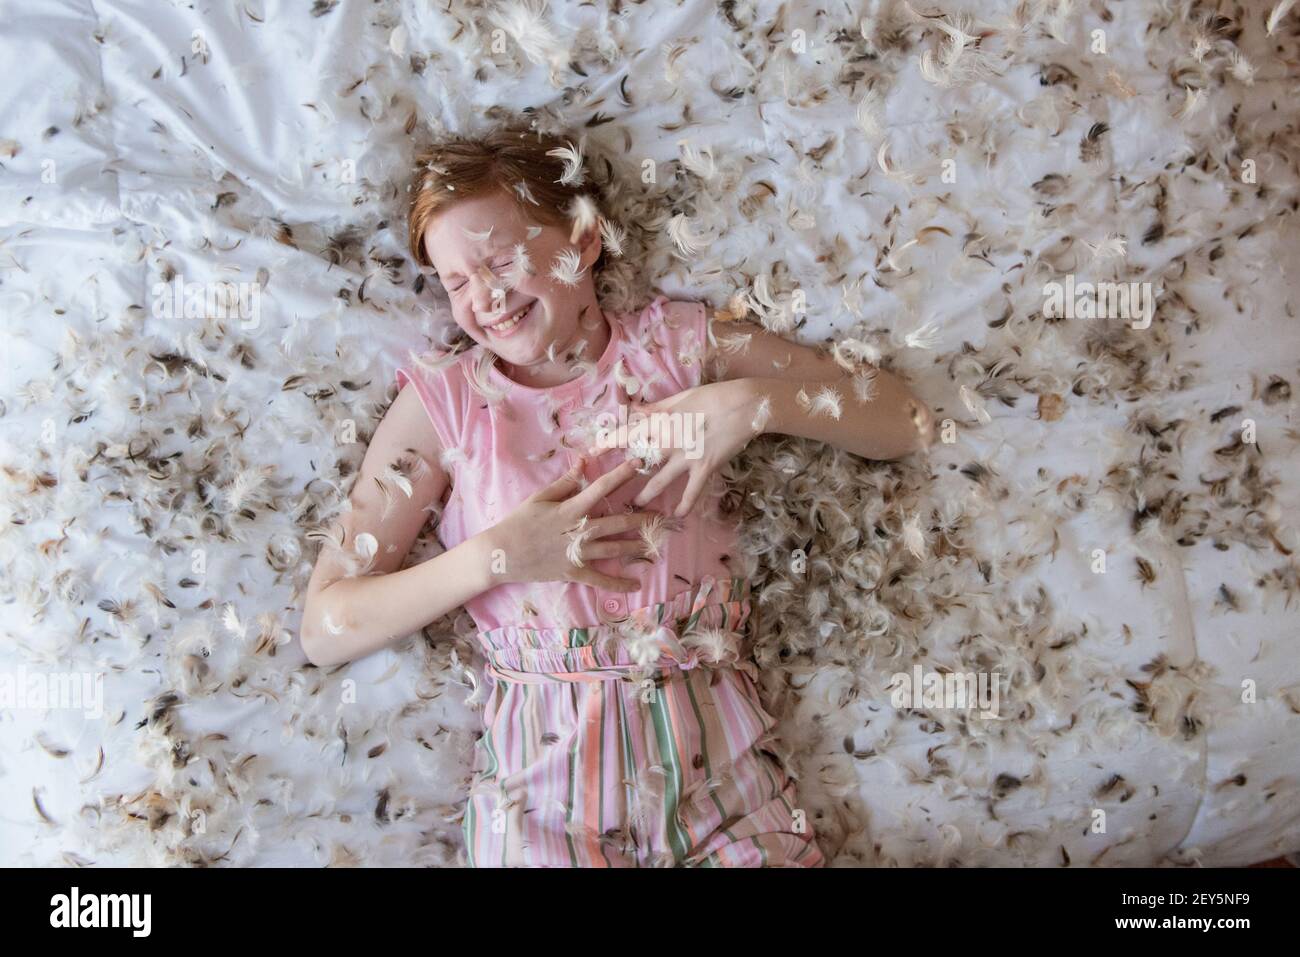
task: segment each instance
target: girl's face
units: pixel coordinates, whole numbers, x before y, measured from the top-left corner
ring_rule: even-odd
[[[571,245],[568,230],[528,220],[526,211],[504,192],[496,191],[460,201],[433,217],[423,236],[426,252],[449,296],[455,320],[466,333],[514,367],[547,367],[547,347],[555,342],[557,360],[580,339],[589,338],[592,327],[603,327],[595,297],[591,269],[600,252],[599,230],[594,228]],[[578,283],[572,287],[552,277],[551,272],[559,254],[569,250],[578,252]],[[527,251],[528,271],[521,269],[518,246]],[[586,329],[578,324],[585,315]],[[589,361],[597,356],[583,354]]]

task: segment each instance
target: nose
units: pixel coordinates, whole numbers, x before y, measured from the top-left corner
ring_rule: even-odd
[[[501,311],[505,309],[507,303],[509,290],[501,280],[484,271],[482,275],[472,276],[469,280],[472,284],[472,293],[471,298],[476,315],[481,317],[499,315]],[[493,289],[499,290],[499,296],[494,297]]]

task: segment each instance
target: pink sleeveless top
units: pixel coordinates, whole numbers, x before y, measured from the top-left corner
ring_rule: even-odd
[[[524,498],[559,478],[595,440],[594,421],[602,411],[617,415],[618,405],[657,401],[700,384],[709,321],[704,304],[658,296],[639,313],[602,312],[612,328],[609,343],[593,374],[551,387],[533,387],[512,381],[494,363],[487,368],[481,344],[433,374],[414,364],[395,373],[399,389],[410,383],[416,388],[440,442],[451,481],[436,533],[447,550],[506,517]],[[710,602],[748,600],[747,580],[737,553],[737,518],[719,511],[722,480],[715,474],[679,531],[664,533],[659,561],[592,560],[590,565],[605,574],[642,581],[639,592],[618,592],[570,582],[507,583],[491,588],[464,605],[483,633],[519,633],[524,629],[564,629],[617,624],[634,612],[665,603],[660,613],[688,611],[702,584],[714,587]],[[589,516],[594,518],[623,511],[651,477],[634,475]],[[684,474],[643,507],[671,517],[689,480]],[[625,448],[613,448],[588,461],[585,474],[589,482],[615,467],[631,453]],[[470,384],[474,380],[503,396],[494,402]],[[625,388],[640,383],[631,401]],[[635,530],[615,537],[637,538]]]

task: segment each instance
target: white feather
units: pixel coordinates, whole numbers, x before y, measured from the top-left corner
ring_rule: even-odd
[[[882,129],[881,109],[883,105],[880,93],[873,89],[868,91],[858,105],[855,114],[855,119],[858,126],[867,136],[874,138],[881,135]]]
[[[579,194],[573,198],[569,207],[568,214],[573,224],[569,242],[576,242],[578,237],[597,226],[598,210],[593,200],[587,194]]]
[[[558,182],[562,184],[574,187],[583,185],[585,176],[583,164],[583,147],[580,142],[576,147],[571,141],[567,146],[548,150],[547,155],[557,157],[563,160],[565,164],[565,168]]]
[[[837,420],[841,418],[842,412],[842,403],[840,393],[830,386],[823,386],[814,396],[811,402],[810,416],[825,415]]]
[[[355,536],[354,543],[354,550],[361,558],[367,562],[373,560],[377,553],[378,543],[377,538],[372,534],[368,532],[363,532]]]
[[[600,222],[601,235],[604,250],[612,257],[621,258],[624,253],[624,245],[626,241],[626,231],[618,224],[601,217]]]
[[[932,322],[927,322],[917,329],[910,332],[905,336],[905,343],[908,347],[920,349],[932,349],[938,341],[938,325]]]
[[[578,567],[584,567],[582,556],[582,548],[584,543],[593,533],[595,529],[588,526],[588,517],[583,515],[574,530],[568,532],[569,544],[566,549],[566,556],[571,563]]]
[[[924,181],[924,176],[899,169],[891,169],[887,157],[889,143],[888,139],[883,139],[878,149],[876,157],[878,166],[884,175],[890,179],[897,181],[906,185],[916,185]]]
[[[972,389],[968,385],[962,384],[959,389],[960,398],[966,407],[977,419],[982,424],[987,424],[991,421],[991,417],[987,410],[983,399]]]
[[[577,249],[567,248],[556,255],[549,275],[557,281],[568,286],[576,286],[585,272],[585,268],[581,263],[581,254]]]
[[[716,172],[712,150],[708,146],[702,151],[696,151],[685,138],[677,142],[682,154],[682,164],[692,173],[704,179],[712,179]]]
[[[1266,32],[1268,36],[1273,36],[1277,26],[1283,17],[1294,7],[1297,0],[1282,0],[1273,8],[1268,17],[1266,23]]]
[[[668,222],[667,231],[679,254],[685,258],[696,258],[707,245],[705,240],[694,233],[689,219],[683,214],[679,213],[673,216]]]
[[[924,533],[921,528],[919,515],[912,515],[907,518],[903,525],[903,542],[906,548],[919,560],[924,559],[926,542]]]

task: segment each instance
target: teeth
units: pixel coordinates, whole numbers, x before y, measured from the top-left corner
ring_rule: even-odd
[[[512,318],[508,320],[494,324],[488,328],[493,331],[505,331],[513,327],[519,323],[530,307],[524,307]]]

